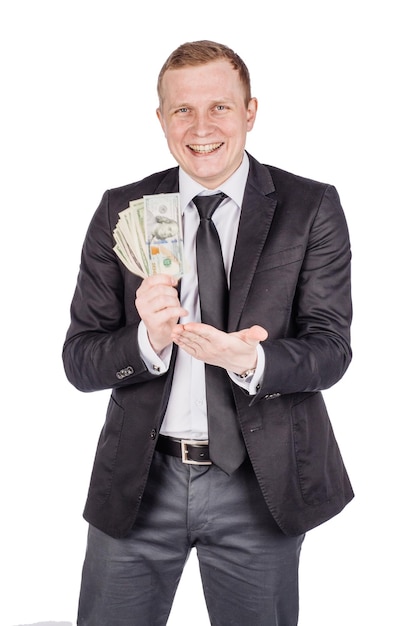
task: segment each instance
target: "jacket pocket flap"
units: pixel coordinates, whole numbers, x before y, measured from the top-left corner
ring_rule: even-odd
[[[301,260],[303,247],[301,244],[293,247],[278,251],[261,257],[257,269],[257,273],[271,268],[275,268],[293,263]]]

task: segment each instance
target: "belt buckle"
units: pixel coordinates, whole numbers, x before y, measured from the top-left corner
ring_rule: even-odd
[[[192,445],[196,447],[200,447],[207,446],[209,442],[205,440],[180,439],[181,449],[181,456],[183,464],[198,465],[211,465],[212,463],[210,460],[206,461],[195,461],[191,459],[188,459],[188,445]]]

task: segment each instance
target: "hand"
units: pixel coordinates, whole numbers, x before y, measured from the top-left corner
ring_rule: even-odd
[[[154,350],[158,353],[172,342],[171,334],[173,329],[177,324],[179,318],[187,315],[188,313],[181,305],[175,288],[178,282],[176,278],[163,274],[159,274],[145,278],[136,292],[135,306],[147,329],[149,340]]]
[[[257,325],[232,333],[226,333],[206,324],[198,323],[189,323],[185,324],[177,324],[172,331],[172,341],[193,357],[206,363],[222,367],[227,370],[240,373],[256,367],[257,361],[257,352],[256,348],[259,343],[267,338],[268,332],[262,327]]]

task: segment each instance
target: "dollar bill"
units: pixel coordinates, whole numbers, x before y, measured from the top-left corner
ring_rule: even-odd
[[[145,277],[157,273],[164,273],[180,278],[184,272],[182,220],[181,215],[179,193],[150,195],[130,202],[128,207],[123,211],[119,213],[119,219],[113,232],[115,242],[114,251],[125,266],[133,273],[141,277]]]
[[[147,274],[145,272],[137,257],[131,247],[129,243],[121,232],[115,230],[114,237],[116,241],[116,245],[113,248],[117,255],[126,267],[133,273],[143,278],[145,278]]]
[[[119,214],[119,219],[113,232],[113,235],[116,243],[113,249],[119,258],[130,271],[141,277],[146,277],[148,274],[148,267],[146,251],[144,248],[143,237],[138,226],[136,214],[138,209],[137,206],[130,206]]]
[[[150,264],[150,274],[164,273],[178,277],[181,277],[184,273],[183,242],[182,219],[180,205],[180,198],[178,193],[164,194],[144,196],[144,221],[145,239],[148,251],[148,257]]]

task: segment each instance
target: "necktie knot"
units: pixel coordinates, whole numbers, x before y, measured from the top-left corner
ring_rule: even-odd
[[[227,196],[222,192],[214,194],[205,196],[196,196],[192,199],[199,213],[200,219],[205,219],[210,220],[214,212],[221,203]]]

